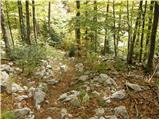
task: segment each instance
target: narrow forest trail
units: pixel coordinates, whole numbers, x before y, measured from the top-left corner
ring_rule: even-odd
[[[5,93],[3,93],[4,98],[2,102],[2,107],[7,108],[11,110],[20,110],[24,108],[29,108],[32,115],[22,116],[18,118],[31,118],[42,119],[51,118],[55,119],[59,118],[92,118],[96,119],[98,118],[105,119],[113,118],[111,119],[120,118],[157,118],[158,114],[158,88],[155,83],[146,83],[143,73],[140,69],[130,71],[130,74],[121,71],[109,70],[102,72],[93,71],[87,70],[83,64],[78,62],[75,58],[71,58],[65,57],[65,52],[58,50],[54,50],[52,51],[57,54],[43,62],[46,63],[41,66],[44,69],[40,69],[40,73],[51,73],[42,78],[41,74],[35,75],[27,77],[20,73],[21,74],[16,73],[12,76],[17,84],[21,86],[27,86],[27,90],[20,92],[15,92],[9,95]],[[38,92],[38,97],[35,98],[36,93],[36,89],[41,89],[42,85],[45,90],[45,96],[40,92]],[[77,70],[77,66],[79,63],[82,69],[83,66],[83,71],[79,72]],[[36,100],[40,101],[40,110],[35,105]],[[30,88],[34,88],[34,93],[30,96]],[[50,84],[48,80],[56,83]],[[153,77],[154,81],[156,81],[157,77]],[[5,99],[6,100],[11,101],[6,103]],[[14,68],[16,66],[13,66],[9,69]],[[7,66],[7,62],[3,64]]]

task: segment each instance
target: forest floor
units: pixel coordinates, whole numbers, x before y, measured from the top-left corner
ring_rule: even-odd
[[[3,71],[3,67],[8,65],[10,67],[4,70],[8,69],[12,69],[14,70],[9,70],[9,75],[13,82],[20,86],[23,90],[19,91],[13,92],[10,94],[5,91],[1,90],[1,110],[2,114],[6,111],[16,111],[17,118],[36,118],[42,119],[51,118],[55,119],[66,118],[95,118],[107,118],[105,119],[113,118],[111,119],[118,118],[148,118],[159,118],[159,91],[157,82],[158,78],[157,76],[154,76],[151,82],[148,83],[141,67],[136,67],[138,68],[130,70],[130,72],[118,71],[114,69],[109,69],[103,72],[99,71],[90,70],[82,63],[74,58],[69,58],[65,57],[64,52],[57,50],[57,56],[49,58],[48,60],[44,61],[43,60],[44,64],[36,71],[42,71],[30,76],[25,76],[15,65],[10,62],[2,60],[2,71]],[[36,94],[36,90],[37,89],[42,88],[38,94]],[[30,112],[24,112],[20,111],[24,108]],[[34,102],[37,102],[39,106],[37,107]],[[111,65],[113,61],[108,61]],[[41,74],[44,73],[48,73],[48,75]],[[15,74],[10,74],[12,72]]]

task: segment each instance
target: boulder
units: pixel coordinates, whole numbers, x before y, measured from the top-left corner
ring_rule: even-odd
[[[0,84],[3,86],[7,86],[8,84],[9,83],[10,83],[9,79],[9,75],[6,71],[2,71],[1,74],[1,80]]]
[[[40,108],[40,104],[44,101],[46,96],[45,92],[43,92],[40,88],[36,88],[35,91],[34,96],[35,106],[38,111]]]
[[[13,93],[18,92],[23,92],[24,90],[21,86],[15,83],[12,83],[12,91]]]
[[[126,98],[126,93],[124,89],[122,90],[116,91],[116,92],[112,94],[110,98],[113,99],[121,99],[119,100]]]
[[[117,118],[125,119],[129,119],[129,116],[125,106],[119,106],[115,108],[114,109],[115,116],[119,117]]]
[[[19,96],[15,99],[19,102],[20,102],[25,99],[26,99],[30,98],[26,95],[22,95],[20,96]]]
[[[23,119],[27,117],[30,113],[31,109],[30,111],[30,108],[26,107],[25,108],[17,109],[14,110],[14,112],[16,116],[16,118]]]
[[[87,75],[81,75],[78,79],[81,81],[85,81],[90,77]]]
[[[113,86],[117,87],[117,85],[115,81],[113,80],[115,79],[113,79],[106,74],[100,74],[99,78],[100,76],[99,82],[104,83],[106,85],[115,85]]]
[[[104,108],[97,108],[95,111],[97,116],[102,116],[105,112]]]
[[[140,85],[127,82],[126,81],[126,86],[127,86],[133,90],[137,92],[144,90],[142,88],[142,86],[140,86]]]
[[[51,79],[53,80],[47,80],[47,83],[50,85],[54,85],[60,82],[58,81],[60,80]]]
[[[31,97],[34,95],[35,89],[36,88],[32,87],[28,89],[28,96]]]

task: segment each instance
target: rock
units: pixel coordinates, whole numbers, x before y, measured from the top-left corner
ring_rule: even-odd
[[[106,74],[100,74],[100,79],[99,80],[100,82],[105,84],[106,85],[115,85],[113,86],[117,87],[117,85],[115,81],[110,77]]]
[[[90,98],[88,94],[89,93],[86,93],[82,100],[82,103],[85,104],[89,102]]]
[[[48,64],[46,67],[48,69],[52,69],[52,66]]]
[[[105,111],[104,108],[97,108],[95,111],[97,116],[102,116],[103,115]]]
[[[46,96],[45,92],[43,92],[40,88],[36,88],[35,91],[34,96],[35,106],[38,111],[40,108],[40,104],[45,100],[45,96]]]
[[[113,95],[109,98],[114,99],[121,99],[119,100],[126,98],[126,94],[125,90],[120,90],[116,92],[112,94]]]
[[[76,69],[76,71],[83,72],[84,68],[84,65],[81,63],[79,63],[75,65]]]
[[[79,101],[78,97],[74,97],[71,101],[71,104],[76,107],[80,107],[81,105],[80,101]]]
[[[89,78],[88,75],[82,75],[78,78],[80,79],[78,80],[85,81]]]
[[[65,102],[69,101],[76,97],[80,94],[79,91],[72,90],[72,91],[62,94],[62,95],[57,99],[62,101]]]
[[[93,94],[97,97],[100,96],[100,93],[96,91],[93,91],[92,94]]]
[[[68,115],[67,110],[66,108],[62,108],[61,111],[61,117],[62,119],[66,117]]]
[[[23,92],[24,90],[21,86],[15,83],[12,83],[12,91],[13,93],[18,92]]]
[[[10,65],[4,64],[2,64],[1,67],[1,71],[6,71],[7,73],[15,71],[13,69],[13,68],[10,67]]]
[[[3,86],[7,86],[8,84],[9,83],[10,83],[9,79],[9,75],[6,71],[2,71],[1,74],[1,80],[0,84]]]
[[[62,73],[65,72],[67,72],[68,68],[67,65],[64,65],[60,64],[60,69]]]
[[[46,74],[46,70],[44,69],[40,71],[34,73],[34,76],[37,78],[43,78]]]
[[[8,65],[13,66],[13,62],[9,62]]]
[[[19,103],[14,103],[15,107],[19,109],[23,108],[22,107],[22,106],[21,102],[17,102]]]
[[[30,108],[26,107],[25,108],[17,109],[14,110],[14,112],[16,116],[16,118],[23,119],[27,117],[28,114],[29,116],[30,110],[31,112]]]
[[[102,116],[100,117],[98,118],[100,119],[104,119],[106,118]]]
[[[50,85],[54,85],[58,83],[60,81],[56,80],[52,79],[53,80],[47,80],[47,83]]]
[[[24,71],[18,67],[16,67],[14,69],[15,71],[13,72],[17,73],[15,72],[20,73]]]
[[[32,87],[28,89],[28,96],[31,97],[34,95],[35,89],[36,88]]]
[[[23,86],[24,90],[27,91],[28,89],[28,87],[27,86]]]
[[[39,87],[42,91],[47,92],[48,91],[48,87],[46,83],[39,83],[38,89]]]
[[[140,85],[127,82],[126,85],[127,86],[137,92],[142,91],[142,87]]]
[[[98,119],[98,116],[94,116],[92,117],[88,119]]]
[[[118,119],[115,115],[111,115],[109,116],[105,116],[106,119]]]
[[[45,119],[54,119],[50,116],[49,116]]]
[[[26,95],[23,95],[19,96],[15,99],[18,100],[20,102],[21,101],[25,99],[26,99],[30,98]]]
[[[123,119],[129,119],[129,116],[125,106],[121,106],[114,108],[114,112],[117,117]]]

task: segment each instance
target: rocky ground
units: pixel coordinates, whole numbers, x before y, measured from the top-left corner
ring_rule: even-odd
[[[43,119],[62,118],[72,118],[101,119],[132,118],[159,118],[158,87],[156,80],[158,80],[158,77],[154,77],[151,83],[146,82],[146,79],[141,70],[133,70],[128,73],[113,71],[109,70],[105,72],[101,72],[91,71],[86,69],[84,63],[79,63],[73,58],[63,58],[59,59],[55,58],[50,58],[47,60],[42,60],[42,66],[30,77],[23,75],[22,70],[16,66],[13,62],[2,61],[1,70],[2,71],[1,78],[1,101],[2,113],[8,111],[15,114],[15,118],[24,118],[28,119],[39,118]]]

